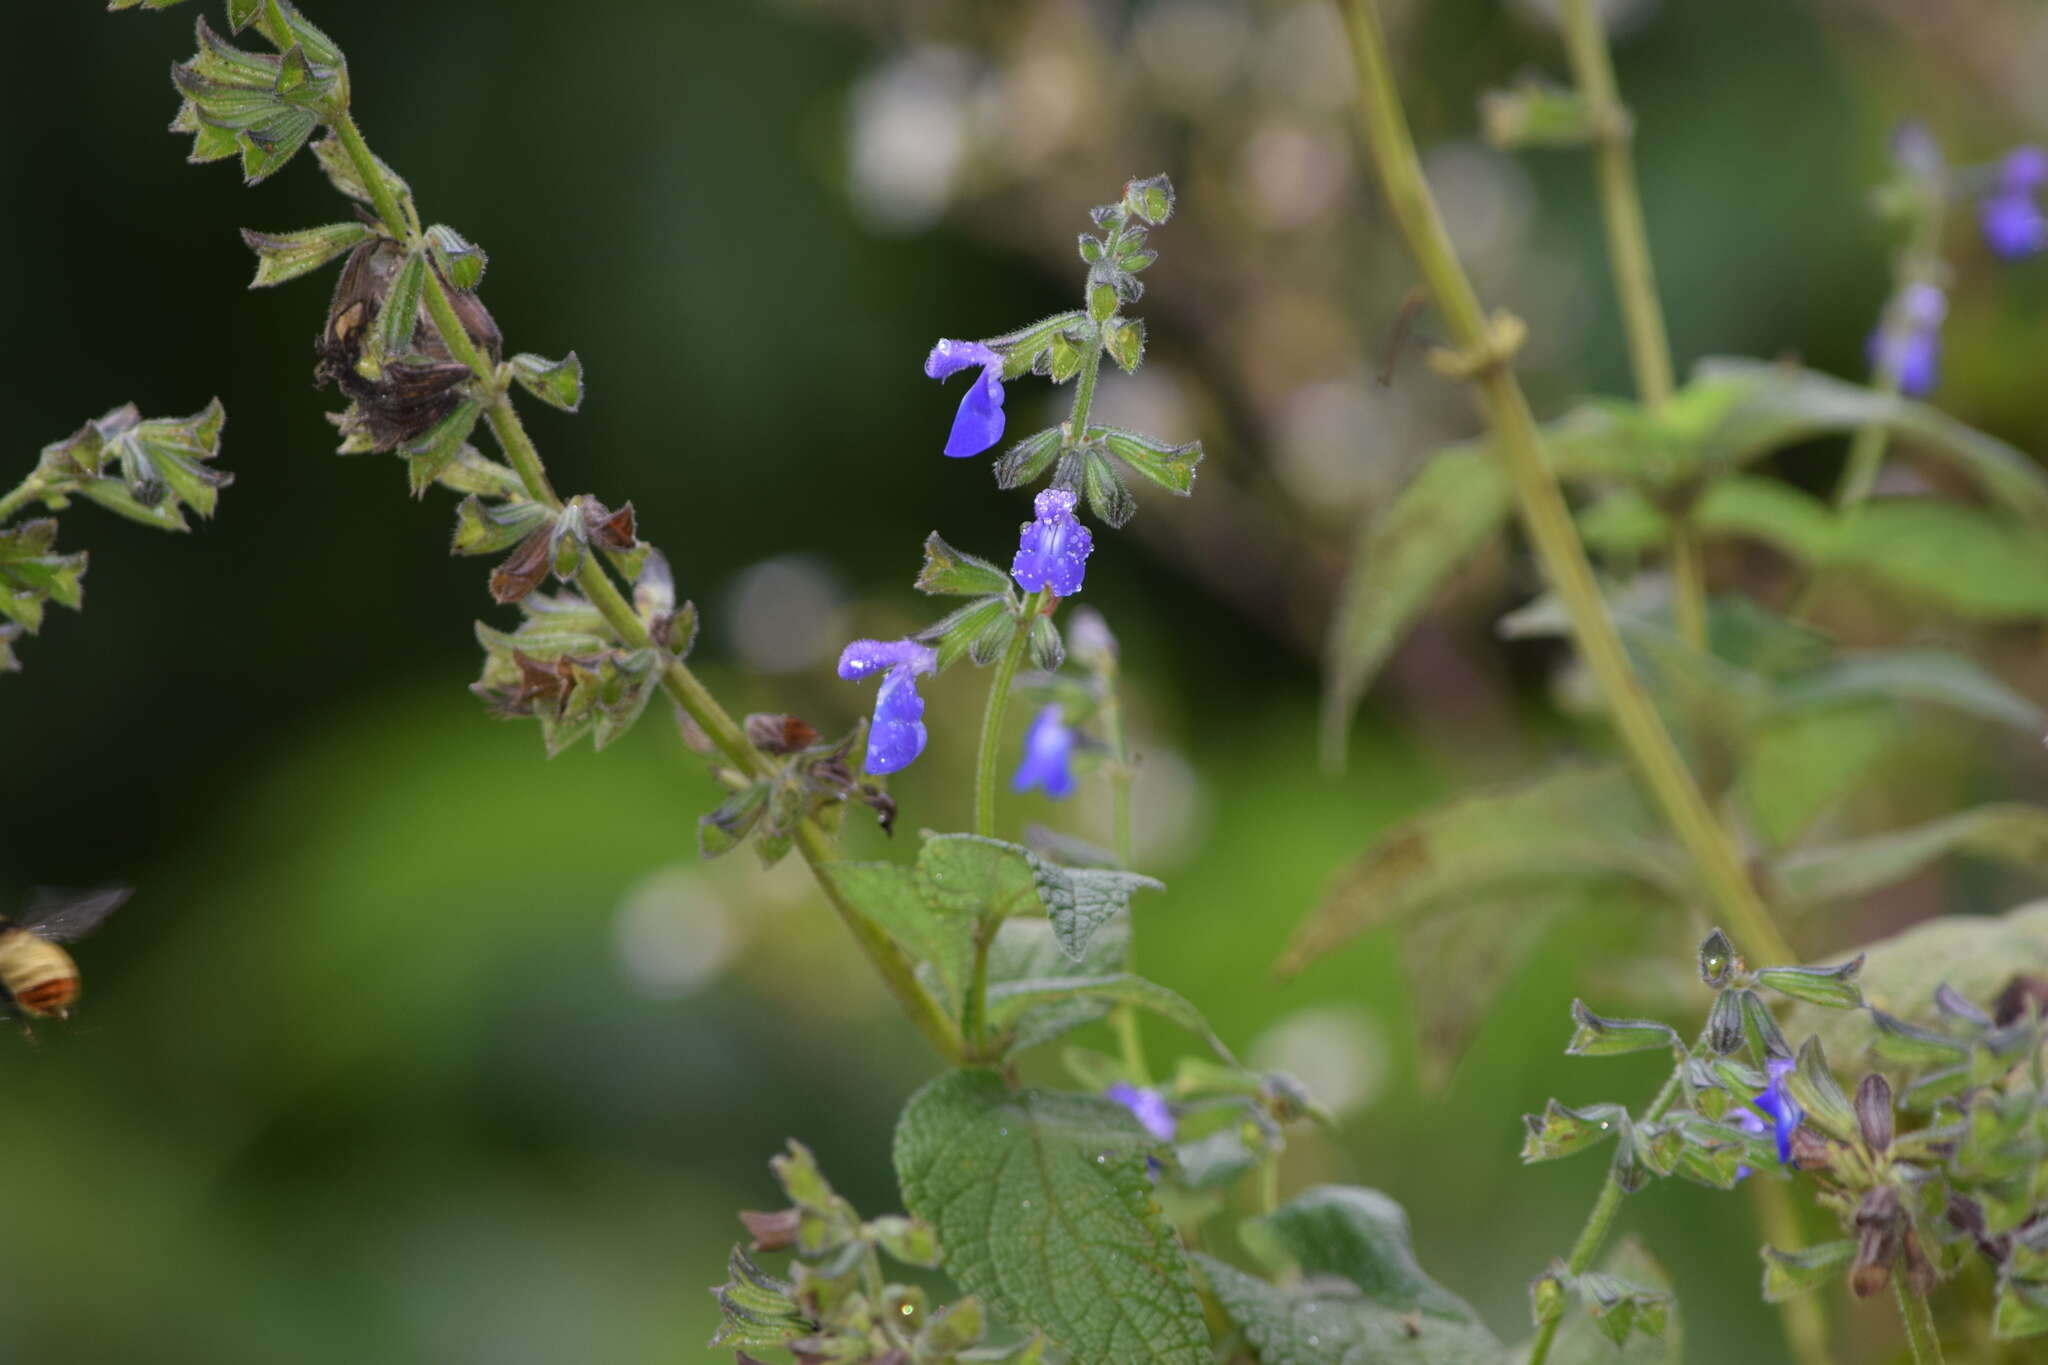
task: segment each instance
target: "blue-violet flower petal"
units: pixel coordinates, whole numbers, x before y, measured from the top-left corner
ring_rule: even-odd
[[[1034,501],[1035,520],[1023,527],[1018,551],[1013,562],[1012,576],[1025,591],[1050,590],[1055,596],[1066,597],[1079,593],[1083,585],[1086,561],[1093,549],[1092,533],[1073,516],[1078,497],[1070,490],[1051,488],[1039,493]]]
[[[1034,719],[1025,737],[1023,757],[1013,779],[1013,790],[1023,792],[1038,786],[1052,799],[1066,799],[1077,789],[1071,762],[1075,744],[1075,731],[1062,720],[1061,707],[1056,703],[1045,706]]]

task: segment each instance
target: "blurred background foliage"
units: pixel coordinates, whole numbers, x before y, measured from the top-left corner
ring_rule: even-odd
[[[89,611],[55,618],[0,687],[0,891],[133,880],[136,900],[81,952],[89,993],[80,1017],[0,1053],[10,1118],[0,1178],[0,1356],[102,1362],[701,1359],[735,1208],[772,1200],[764,1159],[794,1134],[863,1210],[893,1208],[889,1124],[931,1065],[795,869],[696,862],[693,824],[714,793],[659,712],[615,750],[544,761],[530,730],[493,724],[462,690],[477,666],[468,622],[492,614],[478,564],[445,558],[449,504],[409,502],[395,461],[337,458],[309,377],[323,285],[243,293],[252,265],[233,228],[291,229],[340,216],[310,164],[246,194],[227,169],[184,167],[165,70],[188,51],[190,9],[114,20],[83,2],[36,0],[0,47],[4,258],[13,261],[6,468],[119,401],[186,413],[217,392],[229,408],[222,514],[180,543],[84,510],[67,518],[66,547],[92,550]],[[581,416],[530,415],[561,489],[634,504],[709,622],[699,657],[730,697],[840,727],[867,704],[828,669],[842,640],[921,624],[909,584],[925,532],[1000,554],[1024,508],[939,451],[954,400],[917,373],[934,337],[986,335],[1072,303],[1081,215],[1129,175],[1168,170],[1182,193],[1145,301],[1154,364],[1104,387],[1111,418],[1208,445],[1198,499],[1153,502],[1097,555],[1087,594],[1122,635],[1138,716],[1145,864],[1172,888],[1137,907],[1140,967],[1203,1005],[1219,1032],[1261,1063],[1295,1070],[1347,1120],[1340,1138],[1295,1143],[1286,1178],[1376,1184],[1409,1205],[1424,1261],[1511,1337],[1523,1334],[1525,1279],[1564,1246],[1601,1170],[1515,1165],[1522,1111],[1625,1088],[1561,1058],[1569,998],[1610,988],[1634,942],[1624,905],[1574,910],[1506,981],[1454,1071],[1418,1063],[1413,1007],[1462,983],[1406,974],[1391,938],[1375,934],[1282,985],[1263,970],[1341,859],[1427,801],[1587,743],[1549,707],[1554,645],[1497,643],[1492,619],[1535,586],[1504,552],[1464,574],[1374,693],[1342,780],[1315,774],[1316,653],[1351,531],[1439,445],[1471,433],[1465,398],[1392,337],[1410,277],[1349,133],[1350,72],[1331,12],[1292,0],[995,3],[847,0],[712,5],[309,5],[350,55],[359,120],[425,205],[492,253],[484,293],[513,349],[582,353],[591,391]],[[2023,0],[1634,1],[1609,7],[1676,352],[1786,354],[1852,376],[1885,289],[1888,241],[1865,207],[1899,118],[1925,117],[1960,161],[2048,134],[2048,10]],[[1541,0],[1389,5],[1431,174],[1486,293],[1531,322],[1524,368],[1540,403],[1627,386],[1586,162],[1571,154],[1510,159],[1477,140],[1478,93],[1562,61]],[[1999,272],[1962,233],[1941,404],[2028,450],[2048,447],[2038,340],[2048,265]],[[1694,1360],[1779,1359],[1742,1200],[1664,1186],[1627,1215],[1678,1279]],[[1901,817],[2044,788],[2038,751],[1928,721]],[[896,785],[906,828],[959,825],[979,692],[963,673],[931,687],[932,754]],[[1971,867],[1940,869],[1803,935],[1819,952],[1943,911],[2004,908],[2028,890]],[[2038,628],[1979,639],[2010,683],[2048,702]],[[1007,810],[1103,838],[1102,806]],[[1846,1354],[1890,1331],[1880,1304],[1846,1307]],[[1840,450],[1814,446],[1778,463],[1818,487]],[[1029,383],[1012,391],[1021,421],[1058,401]]]

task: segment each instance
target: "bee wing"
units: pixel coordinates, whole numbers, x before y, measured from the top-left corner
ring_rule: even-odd
[[[87,934],[128,899],[134,888],[126,886],[113,886],[82,892],[67,892],[45,888],[37,891],[28,906],[13,926],[54,942],[68,942]]]

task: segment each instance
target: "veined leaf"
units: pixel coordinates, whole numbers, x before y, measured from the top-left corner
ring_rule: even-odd
[[[1325,763],[1340,766],[1352,716],[1378,671],[1439,588],[1472,552],[1502,527],[1513,501],[1506,473],[1488,443],[1453,446],[1433,456],[1388,508],[1364,526],[1355,544],[1328,641],[1323,702],[1323,744]]]
[[[1830,845],[1797,849],[1776,862],[1769,871],[1769,882],[1784,899],[1805,903],[1852,898],[1901,881],[1951,853],[1973,853],[2048,875],[2048,808],[2013,803],[1988,805],[1907,828]]]
[[[1380,836],[1364,854],[1340,871],[1330,891],[1297,929],[1277,969],[1289,974],[1369,929],[1401,922],[1440,903],[1472,898],[1507,884],[1526,890],[1545,884],[1648,884],[1680,900],[1688,893],[1688,876],[1669,847],[1659,840],[1655,823],[1629,774],[1617,767],[1571,768],[1448,802],[1400,824]]]
[[[896,1129],[895,1162],[908,1210],[936,1228],[950,1278],[998,1313],[1038,1328],[1079,1361],[1142,1365],[1209,1365],[1209,1335],[1181,1245],[1153,1198],[1146,1158],[1152,1139],[1121,1105],[1092,1096],[1007,1088],[996,1072],[975,1069],[952,1072],[928,1084],[909,1102]]]
[[[1134,1005],[1157,1014],[1197,1035],[1228,1059],[1228,1050],[1217,1040],[1199,1010],[1177,992],[1135,974],[1119,973],[1110,975],[1027,978],[991,986],[988,997],[990,1023],[1001,1030],[1036,1008],[1075,999]]]

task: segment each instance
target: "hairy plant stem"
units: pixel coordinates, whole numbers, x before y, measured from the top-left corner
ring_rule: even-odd
[[[1135,778],[1122,711],[1118,673],[1113,666],[1101,675],[1103,691],[1099,712],[1109,755],[1107,775],[1111,790],[1113,839],[1112,848],[1121,867],[1135,871],[1132,789]],[[1145,1053],[1139,1016],[1135,1007],[1126,1003],[1113,1007],[1109,1021],[1118,1040],[1121,1059],[1133,1085],[1149,1085],[1149,1068]]]
[[[1625,1192],[1611,1165],[1593,1207],[1566,1260],[1566,1270],[1573,1276],[1583,1274],[1590,1266],[1604,1244]],[[1653,1123],[1666,1113],[1679,1095],[1684,1058],[1680,1058],[1666,1082],[1638,1122]],[[1543,1365],[1564,1319],[1561,1314],[1540,1326],[1525,1365]],[[1705,1045],[1704,1031],[1694,1048]]]
[[[1738,851],[1702,795],[1628,659],[1603,600],[1566,501],[1544,456],[1535,419],[1502,345],[1502,330],[1490,324],[1450,241],[1425,179],[1401,105],[1373,0],[1341,0],[1360,76],[1360,119],[1388,201],[1449,334],[1462,354],[1493,433],[1495,449],[1508,466],[1526,530],[1551,583],[1567,608],[1576,642],[1600,685],[1639,774],[1695,864],[1726,927],[1759,963],[1792,963],[1798,959],[1752,885]]]
[[[1024,614],[995,667],[991,680],[980,733],[975,772],[974,832],[980,836],[993,839],[995,831],[995,800],[1004,720],[1012,687],[1029,643],[1031,625],[1051,598],[1043,589],[1026,597]],[[971,1053],[984,1041],[989,950],[999,923],[982,922],[975,931],[972,974],[962,1016],[962,1031]]]
[[[960,1031],[916,975],[912,962],[899,946],[842,895],[827,870],[838,855],[814,823],[807,821],[797,829],[796,844],[830,903],[913,1024],[949,1064],[958,1064],[966,1057]],[[437,270],[427,270],[423,295],[430,317],[451,355],[477,375],[487,400],[486,417],[494,437],[532,500],[556,512],[564,505],[551,485],[539,454],[488,357],[478,350],[454,311]],[[748,742],[742,729],[683,660],[669,657],[660,676],[663,689],[743,774],[760,777],[768,772],[767,761]],[[371,196],[374,209],[386,230],[402,242],[410,237],[410,223],[383,178],[351,115],[344,111],[330,125]],[[577,585],[628,649],[650,648],[648,629],[596,557],[586,557],[577,574]]]
[[[1914,1365],[1942,1365],[1943,1356],[1934,1325],[1931,1310],[1925,1294],[1908,1286],[1902,1265],[1894,1268],[1892,1280]]]

